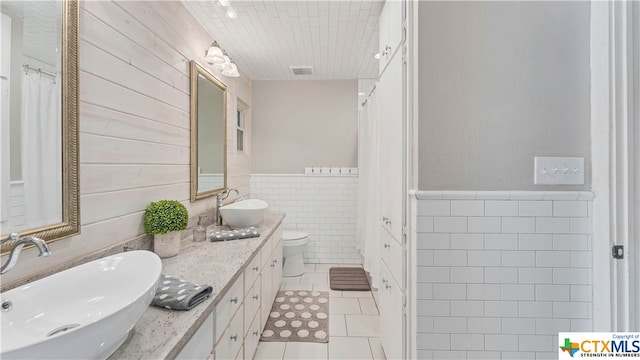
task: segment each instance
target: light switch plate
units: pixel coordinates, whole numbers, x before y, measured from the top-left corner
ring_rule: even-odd
[[[534,160],[535,167],[534,182],[536,184],[546,184],[569,185],[580,185],[584,184],[584,158],[580,157],[535,157]]]

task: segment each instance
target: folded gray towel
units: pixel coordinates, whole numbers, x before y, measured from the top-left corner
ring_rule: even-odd
[[[222,230],[212,231],[210,234],[210,239],[212,242],[239,239],[251,238],[260,236],[257,227],[249,227],[247,228],[232,230]]]
[[[196,285],[176,277],[168,276],[163,274],[160,278],[155,295],[151,303],[153,305],[172,310],[189,310],[205,300],[212,294],[213,290],[212,286],[204,286]]]

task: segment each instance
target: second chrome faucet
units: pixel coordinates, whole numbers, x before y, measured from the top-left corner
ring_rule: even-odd
[[[223,204],[223,201],[227,199],[230,196],[231,192],[235,192],[236,195],[240,195],[237,189],[231,188],[226,188],[217,194],[216,199],[216,225],[221,226],[222,226],[222,218],[220,210],[220,208]]]

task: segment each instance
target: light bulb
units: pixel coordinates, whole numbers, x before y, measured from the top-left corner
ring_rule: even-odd
[[[230,65],[230,60],[228,56],[226,55],[224,55],[220,58],[224,59],[222,61],[217,63],[214,65],[217,69],[224,70],[229,63]]]
[[[228,6],[230,7],[227,7],[226,12],[227,17],[231,19],[236,19],[238,16],[237,12],[235,10],[232,6]]]
[[[229,67],[224,69],[222,72],[222,75],[229,77],[239,77],[240,75],[237,68],[237,65],[233,63],[231,63]]]
[[[213,64],[218,64],[224,62],[223,53],[221,49],[218,46],[212,45],[208,50],[205,58],[208,63]]]

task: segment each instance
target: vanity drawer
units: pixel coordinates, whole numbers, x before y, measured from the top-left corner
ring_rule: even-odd
[[[215,348],[215,358],[220,360],[229,359],[233,359],[238,352],[241,349],[243,341],[243,314],[240,310],[233,318],[226,331],[225,330]]]
[[[244,295],[247,296],[251,288],[254,284],[256,280],[259,276],[261,268],[261,255],[257,254],[244,270],[244,285],[246,290]]]
[[[404,284],[403,277],[403,253],[401,245],[398,243],[386,229],[381,229],[381,239],[380,243],[381,248],[380,250],[382,259],[388,267],[391,276],[395,279],[398,284]]]
[[[259,278],[249,290],[244,300],[244,324],[245,334],[249,331],[251,323],[255,316],[258,312],[260,308],[261,300],[261,282]]]
[[[260,317],[257,313],[252,322],[248,327],[246,336],[244,342],[244,346],[245,358],[249,359],[253,359],[254,354],[261,336],[261,332],[262,328],[260,320]]]
[[[243,298],[243,277],[240,276],[217,305],[215,310],[216,314],[216,342],[220,339],[220,335],[224,332],[231,318],[238,310],[241,306]],[[240,318],[242,318],[242,313],[240,313]],[[242,326],[242,322],[241,320],[240,326]]]

